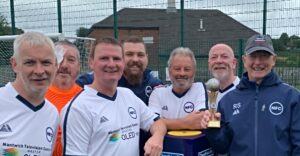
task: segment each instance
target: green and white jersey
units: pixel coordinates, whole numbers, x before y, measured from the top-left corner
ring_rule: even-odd
[[[53,148],[55,141],[56,132],[59,121],[59,117],[57,109],[48,101],[46,100],[41,104],[39,106],[35,107],[29,102],[21,96],[18,93],[14,88],[10,82],[5,86],[0,88],[0,155],[7,156],[51,156]]]
[[[150,94],[149,103],[149,108],[159,115],[164,118],[171,119],[176,119],[185,117],[185,116],[194,111],[198,111],[198,110],[207,108],[207,93],[204,84],[200,82],[197,82],[192,84],[191,88],[184,93],[180,95],[176,94],[172,89],[173,87],[172,85],[164,87],[155,88],[151,95]]]
[[[86,85],[81,93],[71,101],[68,105],[64,107],[62,114],[63,118],[62,123],[63,132],[64,154],[67,155],[75,155],[94,156],[98,155],[109,156],[117,155],[132,156],[137,156],[139,153],[139,134],[140,128],[148,131],[153,123],[158,117],[155,113],[150,110],[132,91],[126,88],[118,87],[114,97],[109,97]]]

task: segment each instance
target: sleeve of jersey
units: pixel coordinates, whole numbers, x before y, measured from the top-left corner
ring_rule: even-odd
[[[92,133],[92,118],[86,110],[85,108],[73,107],[71,102],[67,108],[63,110],[62,117],[63,119],[61,123],[61,127],[63,128],[63,135],[62,139],[64,147],[63,154],[64,155],[81,155],[83,156],[88,155],[88,149],[89,139]]]
[[[206,89],[204,87],[203,83],[197,83],[197,91],[198,89],[197,94],[198,94],[197,97],[196,102],[195,111],[206,109],[207,96],[206,95]]]
[[[140,128],[144,130],[145,131],[149,131],[149,130],[151,126],[154,122],[155,121],[158,119],[159,119],[159,115],[156,114],[145,105],[142,100],[139,99],[140,111]]]
[[[161,114],[161,110],[162,106],[161,106],[160,102],[163,102],[160,99],[159,92],[158,90],[160,89],[154,89],[154,90],[151,94],[149,98],[149,101],[148,106],[151,110],[159,115]]]

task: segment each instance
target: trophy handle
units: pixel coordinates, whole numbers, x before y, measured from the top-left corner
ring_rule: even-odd
[[[211,114],[211,118],[208,124],[208,127],[213,128],[220,128],[220,121],[216,119],[215,114],[217,111],[216,101],[217,95],[218,93],[216,92],[208,91],[209,103],[209,110]]]

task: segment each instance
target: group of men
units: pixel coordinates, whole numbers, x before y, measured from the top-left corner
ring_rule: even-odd
[[[11,82],[0,88],[0,124],[0,143],[1,154],[40,155],[97,155],[146,155],[157,156],[162,154],[164,136],[167,130],[178,130],[182,129],[203,130],[214,151],[221,154],[240,155],[281,155],[292,156],[300,154],[300,117],[299,112],[300,96],[299,91],[283,83],[273,70],[276,60],[276,56],[271,39],[268,35],[255,35],[248,39],[243,57],[245,72],[240,80],[235,74],[237,62],[232,47],[222,43],[214,45],[209,51],[208,66],[211,73],[220,83],[217,100],[219,112],[214,115],[221,121],[221,128],[209,128],[208,123],[213,115],[207,110],[208,106],[207,93],[205,83],[194,81],[197,68],[196,61],[193,51],[185,47],[175,48],[170,54],[168,62],[168,70],[172,85],[162,85],[162,81],[154,77],[148,67],[148,56],[145,45],[141,39],[136,37],[130,37],[121,43],[113,38],[105,38],[97,40],[94,50],[90,54],[89,65],[93,72],[78,77],[80,68],[80,57],[78,49],[68,41],[60,41],[55,44],[45,35],[35,32],[28,32],[16,38],[14,45],[14,53],[11,59],[12,68],[16,75],[15,81]],[[59,114],[61,114],[60,126],[57,126],[59,121]]]

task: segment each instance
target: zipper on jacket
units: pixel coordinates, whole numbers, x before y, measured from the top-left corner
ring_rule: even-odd
[[[255,105],[254,108],[255,106],[254,114],[255,112],[254,117],[255,119],[254,120],[255,124],[254,122],[254,155],[257,156],[258,156],[258,146],[257,148],[258,144],[258,100],[259,86],[256,85],[256,89],[255,98],[254,97],[255,101],[254,100]]]

